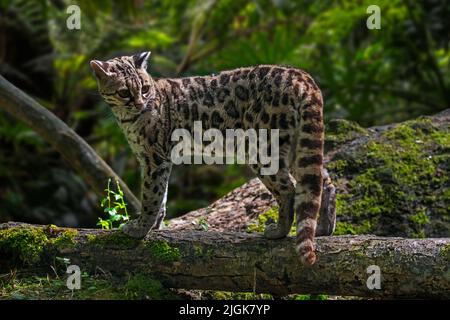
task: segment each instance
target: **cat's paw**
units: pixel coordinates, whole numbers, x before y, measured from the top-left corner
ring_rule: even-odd
[[[289,230],[288,228],[284,228],[279,225],[276,223],[271,223],[265,226],[264,236],[269,239],[279,239],[285,237],[286,237],[289,232]]]
[[[127,235],[133,238],[139,239],[143,239],[147,234],[153,225],[155,220],[141,215],[137,218],[127,222],[122,228],[122,231]]]

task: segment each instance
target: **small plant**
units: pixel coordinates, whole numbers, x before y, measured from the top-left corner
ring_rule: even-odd
[[[200,227],[203,231],[208,231],[209,227],[209,225],[204,217],[201,217],[198,222],[198,223]]]
[[[110,189],[111,179],[109,179],[106,191],[107,193],[105,197],[101,201],[101,207],[104,208],[104,212],[108,214],[108,218],[106,219],[99,218],[97,225],[104,229],[110,229],[115,228],[118,223],[118,227],[121,228],[125,222],[129,220],[129,216],[127,210],[122,189],[121,189],[118,181],[116,180],[117,191]]]

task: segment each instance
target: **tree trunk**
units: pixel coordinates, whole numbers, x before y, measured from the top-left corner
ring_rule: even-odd
[[[60,119],[25,93],[13,85],[0,75],[0,108],[5,110],[12,116],[22,121],[39,134],[42,138],[56,149],[65,159],[82,177],[99,196],[103,194],[109,178],[119,181],[132,214],[140,211],[140,203],[125,183],[121,179],[108,165],[89,145]]]
[[[6,239],[19,231],[32,233],[41,232],[46,238],[39,253],[40,260],[33,260],[32,266],[49,265],[58,257],[69,258],[71,264],[76,264],[84,271],[92,272],[97,269],[115,274],[142,273],[159,280],[169,288],[204,289],[244,292],[270,293],[280,296],[294,293],[344,295],[389,298],[450,298],[450,239],[411,239],[368,236],[317,237],[317,262],[311,267],[304,267],[299,264],[294,248],[294,239],[290,237],[280,240],[267,240],[259,234],[206,232],[187,230],[174,231],[164,230],[151,232],[144,241],[130,239],[118,231],[79,229],[70,242],[54,241],[72,230],[48,226],[35,226],[18,223],[7,223],[0,226],[0,250],[4,259],[9,260],[7,244],[14,242]],[[369,289],[367,283],[376,285],[376,267],[381,273],[380,289]],[[16,247],[9,252],[18,253]],[[30,237],[25,238],[31,243]]]

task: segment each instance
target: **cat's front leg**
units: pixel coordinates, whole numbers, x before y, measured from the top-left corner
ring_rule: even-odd
[[[155,168],[143,167],[143,173],[141,193],[142,213],[136,218],[126,223],[123,227],[123,232],[131,237],[140,239],[145,237],[149,230],[154,229],[159,229],[160,225],[163,220],[165,215],[167,196],[168,182],[171,170],[171,163],[166,162]]]

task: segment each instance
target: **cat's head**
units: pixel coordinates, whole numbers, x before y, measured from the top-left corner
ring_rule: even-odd
[[[99,91],[106,102],[111,106],[113,111],[116,115],[133,114],[139,113],[148,106],[150,101],[154,98],[155,94],[154,83],[146,70],[147,66],[147,62],[150,56],[150,52],[144,52],[136,55],[119,57],[105,61],[94,60],[90,61],[90,65],[93,70],[97,80]]]

